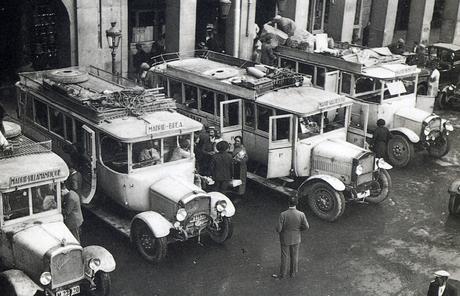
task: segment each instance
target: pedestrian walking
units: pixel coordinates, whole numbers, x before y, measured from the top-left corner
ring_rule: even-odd
[[[229,143],[225,141],[221,141],[216,145],[218,152],[212,156],[210,166],[211,175],[215,183],[215,190],[221,192],[225,191],[227,189],[228,185],[232,179],[232,155],[228,152],[229,148]]]
[[[299,200],[295,197],[291,197],[289,200],[289,209],[281,213],[279,219],[276,230],[279,234],[281,250],[281,260],[280,271],[278,275],[274,274],[273,277],[282,279],[287,276],[288,266],[288,256],[290,259],[290,276],[295,277],[298,270],[298,257],[301,240],[301,232],[309,229],[309,225],[304,213],[296,209]]]
[[[441,270],[434,272],[435,278],[430,284],[429,287],[427,294],[427,296],[457,296],[457,289],[449,283],[448,284],[448,279],[450,276],[449,272],[442,270]]]
[[[431,66],[432,71],[428,81],[428,86],[427,95],[432,97],[436,97],[438,93],[439,89],[440,72],[439,71],[436,66],[438,66],[434,62]]]
[[[61,183],[61,194],[63,201],[63,210],[64,222],[67,227],[79,243],[80,241],[80,234],[81,230],[80,229],[83,222],[83,217],[80,203],[80,199],[78,195],[75,191],[67,189],[65,183]]]
[[[243,140],[241,136],[236,136],[234,139],[234,149],[232,153],[233,161],[233,178],[241,180],[242,184],[239,186],[237,194],[242,195],[245,193],[246,186],[247,180],[247,166],[248,156],[245,148],[243,144]]]
[[[376,154],[376,158],[386,158],[386,154],[388,142],[392,137],[392,136],[389,130],[385,127],[386,123],[384,119],[378,119],[377,122],[377,127],[374,132],[373,134],[372,143],[373,150]]]

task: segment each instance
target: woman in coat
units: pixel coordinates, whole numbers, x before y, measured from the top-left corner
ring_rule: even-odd
[[[234,139],[234,149],[232,153],[233,161],[233,179],[240,179],[243,183],[239,186],[237,194],[242,195],[245,193],[247,177],[247,166],[248,156],[245,148],[243,144],[242,137],[237,135]]]

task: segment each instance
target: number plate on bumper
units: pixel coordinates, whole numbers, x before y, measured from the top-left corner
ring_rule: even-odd
[[[80,294],[80,286],[78,285],[76,286],[74,286],[69,289],[61,290],[62,291],[57,291],[56,296],[70,296]]]
[[[370,190],[365,190],[365,191],[357,193],[357,198],[360,199],[370,196]]]

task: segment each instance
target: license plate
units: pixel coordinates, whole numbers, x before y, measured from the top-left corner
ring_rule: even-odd
[[[364,198],[370,196],[370,190],[367,190],[363,192],[357,193],[357,197],[361,199],[362,198]]]
[[[56,294],[56,296],[70,296],[80,294],[80,286],[77,285],[77,286],[72,287],[69,289],[58,291]]]

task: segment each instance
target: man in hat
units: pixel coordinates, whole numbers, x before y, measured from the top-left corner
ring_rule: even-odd
[[[435,279],[430,283],[429,288],[427,295],[428,296],[457,296],[457,289],[448,283],[448,279],[450,275],[447,271],[441,270],[439,270],[434,273],[435,277]]]
[[[140,78],[142,71],[141,65],[145,62],[149,62],[149,56],[144,50],[141,43],[137,43],[135,47],[136,47],[136,52],[133,57],[133,65],[135,69],[137,78],[138,79],[140,80]]]
[[[389,47],[390,51],[394,54],[402,55],[405,51],[405,40],[401,38],[397,40],[397,42],[390,45]]]
[[[289,198],[288,204],[289,208],[280,214],[279,220],[276,229],[279,234],[281,249],[281,259],[280,272],[278,275],[274,274],[273,277],[281,279],[287,276],[288,264],[288,256],[290,259],[290,276],[294,278],[298,270],[298,257],[301,240],[301,232],[309,229],[309,225],[304,213],[296,209],[298,202],[298,198],[294,196]]]
[[[80,202],[80,198],[76,192],[72,190],[67,190],[65,183],[61,183],[61,194],[63,201],[63,210],[64,222],[67,227],[76,239],[80,242],[80,229],[83,222],[83,217]]]
[[[232,157],[230,153],[228,153],[229,147],[229,143],[225,141],[221,141],[216,144],[216,148],[218,152],[211,157],[210,169],[212,178],[215,182],[215,191],[223,192],[227,187],[232,178]]]
[[[387,149],[388,142],[392,137],[392,136],[389,130],[385,127],[386,123],[384,119],[378,119],[377,122],[377,127],[374,132],[373,134],[372,143],[373,150],[376,154],[376,158],[385,158]]]

